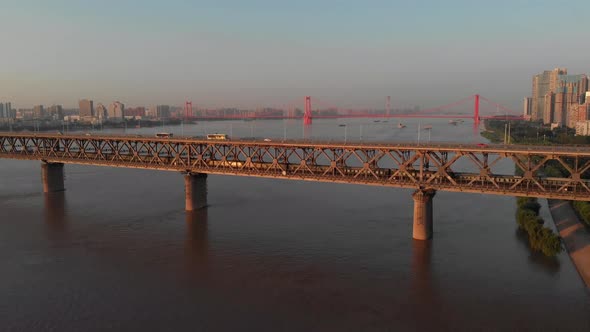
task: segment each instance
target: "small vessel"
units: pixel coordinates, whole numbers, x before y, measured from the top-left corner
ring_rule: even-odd
[[[449,124],[453,125],[457,125],[458,121],[456,120],[449,120]]]
[[[380,122],[382,121],[380,120],[374,120],[375,123]]]
[[[347,125],[345,124],[340,124],[337,126],[341,127],[345,127]]]
[[[400,122],[399,124],[398,122],[398,128],[404,128],[407,126],[405,125]]]

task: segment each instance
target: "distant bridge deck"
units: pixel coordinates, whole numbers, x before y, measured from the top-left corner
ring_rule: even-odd
[[[517,196],[527,196],[590,201],[590,181],[582,179],[582,174],[590,169],[590,147],[573,146],[485,145],[450,143],[347,142],[288,140],[283,141],[241,140],[209,140],[189,137],[159,138],[136,135],[127,136],[68,135],[37,133],[0,133],[0,158],[40,160],[50,163],[62,163],[148,169],[196,173],[232,175],[383,186]],[[551,159],[559,162],[569,173],[563,177],[553,178],[544,175],[543,168]],[[518,176],[501,171],[499,166],[507,159],[523,169],[523,176]]]

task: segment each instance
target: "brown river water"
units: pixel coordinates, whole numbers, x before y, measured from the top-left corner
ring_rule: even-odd
[[[434,240],[424,242],[412,240],[412,190],[352,185],[222,176],[208,176],[209,208],[190,214],[184,212],[183,176],[172,172],[65,165],[66,192],[46,195],[42,193],[39,162],[0,159],[0,331],[355,331],[472,330],[590,331],[590,295],[565,252],[550,260],[530,252],[514,221],[515,203],[514,197],[438,192],[434,199]],[[295,121],[210,122],[172,127],[128,129],[127,133],[151,135],[160,130],[193,136],[219,131],[245,137],[338,139],[392,141],[416,141],[418,120],[403,120],[407,127],[399,130],[396,120],[377,123],[367,120],[317,120],[308,131]],[[470,122],[452,126],[445,120],[432,120],[432,132],[421,131],[421,141],[484,142],[474,134]],[[541,212],[551,226],[545,201]],[[504,165],[508,173],[514,166]]]

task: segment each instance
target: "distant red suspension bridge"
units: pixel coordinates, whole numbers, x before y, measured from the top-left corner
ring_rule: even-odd
[[[512,119],[514,120],[523,119],[518,113],[502,105],[477,94],[465,98],[445,105],[409,113],[391,113],[390,106],[390,97],[387,97],[385,113],[374,113],[370,111],[353,111],[349,110],[343,111],[335,107],[328,108],[328,111],[312,110],[312,100],[310,96],[304,96],[304,110],[303,114],[295,114],[290,111],[288,115],[266,114],[261,114],[253,112],[235,114],[219,114],[215,115],[207,114],[196,116],[194,115],[192,102],[188,101],[185,104],[185,114],[183,118],[193,120],[222,119],[303,119],[304,124],[308,125],[311,124],[313,119],[357,118],[426,118],[473,119],[475,124],[479,124],[482,119],[498,118],[503,119]],[[471,103],[473,106],[473,114],[464,113],[450,114],[449,110]],[[480,112],[480,105],[483,100],[487,105],[495,107],[497,113],[494,115],[482,115]]]

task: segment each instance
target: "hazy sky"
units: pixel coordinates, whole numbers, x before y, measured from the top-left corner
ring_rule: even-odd
[[[171,0],[163,1],[141,0],[0,0],[0,100],[11,101],[18,107],[57,103],[73,108],[81,97],[105,103],[119,100],[129,105],[147,105],[158,103],[181,105],[187,100],[204,107],[227,106],[250,107],[303,105],[303,96],[310,95],[328,105],[348,107],[383,107],[385,96],[391,94],[393,106],[418,105],[425,107],[442,104],[477,93],[520,110],[522,97],[530,94],[532,74],[559,66],[567,67],[570,73],[590,73],[590,6],[587,0],[554,1],[532,0],[399,1],[323,0],[211,0],[207,1]]]

